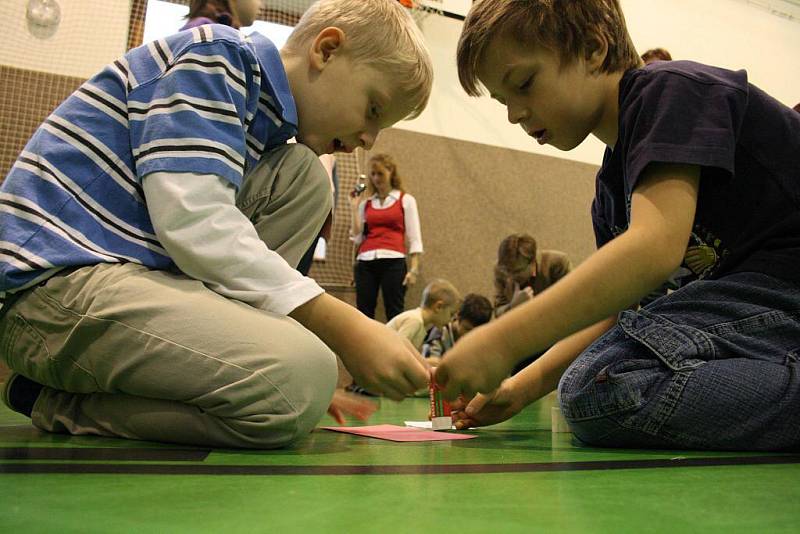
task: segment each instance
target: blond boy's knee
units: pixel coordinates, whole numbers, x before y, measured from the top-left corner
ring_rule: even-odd
[[[316,342],[300,343],[293,352],[292,357],[285,362],[280,373],[281,383],[275,383],[274,398],[269,409],[229,421],[230,426],[239,437],[240,442],[239,446],[250,448],[278,448],[287,446],[309,434],[325,414],[330,404],[337,381],[338,371],[335,355],[320,341],[315,339]]]
[[[323,344],[324,350],[315,351],[313,355],[308,355],[302,367],[297,370],[299,383],[297,389],[301,392],[298,399],[295,403],[295,410],[294,414],[296,431],[292,440],[302,437],[310,433],[326,413],[332,399],[338,378],[338,368],[335,355]]]

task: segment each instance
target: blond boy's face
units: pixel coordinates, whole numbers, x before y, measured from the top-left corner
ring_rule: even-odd
[[[347,53],[338,53],[329,57],[319,69],[311,67],[309,73],[294,83],[292,88],[298,113],[298,141],[308,146],[318,155],[337,152],[351,152],[358,147],[369,149],[374,145],[380,131],[405,118],[413,108],[413,104],[397,96],[391,76],[376,69],[353,61]]]
[[[433,325],[440,328],[448,324],[454,315],[457,309],[457,304],[455,303],[449,305],[445,305],[443,301],[438,301],[440,306],[438,310],[434,315],[433,320]]]
[[[604,77],[591,74],[592,65],[577,60],[562,67],[556,54],[542,47],[522,45],[510,37],[501,35],[489,43],[477,70],[478,78],[487,89],[491,96],[507,108],[509,122],[520,125],[527,134],[540,144],[548,144],[563,150],[569,150],[577,146],[591,133],[602,126],[607,110],[605,106],[608,101],[608,84],[604,83]]]

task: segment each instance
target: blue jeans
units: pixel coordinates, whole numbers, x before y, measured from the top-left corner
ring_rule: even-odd
[[[737,273],[717,280],[697,281],[636,311],[623,311],[619,316],[618,324],[588,347],[572,364],[561,378],[558,391],[562,411],[577,438],[591,445],[612,447],[717,449],[722,450],[795,450],[800,448],[800,286],[759,273]]]

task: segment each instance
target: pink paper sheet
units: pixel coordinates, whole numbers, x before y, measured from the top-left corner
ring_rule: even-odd
[[[447,432],[423,430],[417,428],[386,424],[380,425],[353,427],[321,427],[322,429],[353,434],[398,442],[412,442],[429,441],[458,440],[469,439],[477,437],[476,435],[460,434]]]

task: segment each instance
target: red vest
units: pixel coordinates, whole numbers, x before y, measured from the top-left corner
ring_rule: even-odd
[[[392,250],[405,254],[405,233],[404,210],[402,206],[404,193],[401,191],[400,198],[387,209],[373,209],[372,204],[372,199],[368,199],[365,206],[364,216],[366,228],[366,236],[359,248],[359,253],[380,249]]]

